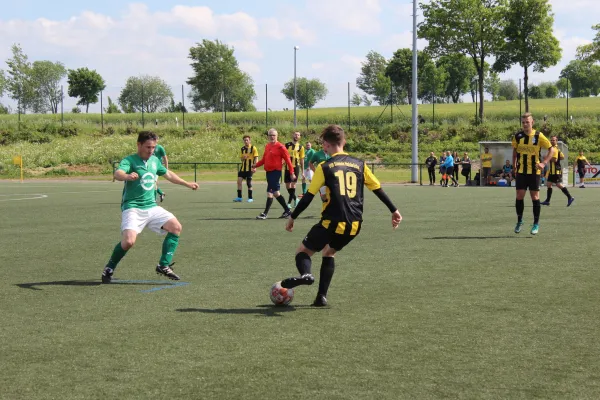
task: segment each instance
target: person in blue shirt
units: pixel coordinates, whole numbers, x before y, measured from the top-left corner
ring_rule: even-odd
[[[513,178],[513,166],[510,164],[510,160],[506,160],[505,166],[504,164],[502,168],[502,173],[501,177],[507,180],[507,186],[511,188],[511,182]]]
[[[459,185],[457,181],[454,177],[453,175],[454,167],[454,159],[450,151],[446,151],[446,158],[441,166],[445,167],[446,173],[444,182],[442,186],[447,187],[448,187],[448,178],[451,178],[453,187],[458,187]]]

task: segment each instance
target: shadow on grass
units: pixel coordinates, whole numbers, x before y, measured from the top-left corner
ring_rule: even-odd
[[[38,282],[15,284],[21,288],[35,290],[44,290],[38,287],[39,286],[99,286],[104,284],[98,280],[67,280],[65,281],[56,281]],[[163,285],[174,286],[177,284],[170,281],[149,281],[127,280],[120,280],[114,279],[110,284],[106,284],[107,286],[114,285],[143,285],[152,286]]]
[[[241,308],[237,309],[233,308],[227,309],[217,308],[213,309],[205,308],[184,308],[176,309],[177,312],[194,312],[210,314],[240,315],[260,315],[268,317],[280,317],[282,313],[295,311],[300,308],[317,309],[308,305],[292,306],[277,306],[270,304],[272,305],[259,305],[254,308]]]
[[[236,217],[238,218],[230,217],[209,217],[207,218],[198,218],[199,221],[232,221],[253,220],[257,220],[257,218],[255,217]],[[297,219],[316,219],[321,217],[313,216],[305,216],[307,217],[302,217]],[[284,218],[274,217],[272,218],[267,218],[267,220],[284,220]]]
[[[504,235],[506,236],[452,236],[432,237],[428,237],[423,239],[430,240],[476,240],[499,239],[531,239],[533,238],[530,236],[528,236]]]

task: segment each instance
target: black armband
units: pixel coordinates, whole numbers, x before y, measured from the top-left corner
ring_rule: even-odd
[[[300,214],[307,208],[313,199],[314,195],[308,192],[304,194],[302,198],[298,204],[295,208],[291,215],[292,220],[293,219],[297,219]]]
[[[387,195],[383,190],[384,189],[378,188],[380,189],[373,190],[373,193],[387,206],[390,211],[390,212],[394,213],[397,209],[397,208],[392,202]]]

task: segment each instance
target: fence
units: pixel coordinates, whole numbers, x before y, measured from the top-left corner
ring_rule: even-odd
[[[98,103],[90,104],[90,113],[69,113],[69,108],[75,105],[76,99],[65,97],[66,87],[61,87],[62,95],[55,114],[40,114],[35,117],[42,122],[70,122],[96,125],[103,131],[108,126],[131,125],[173,127],[185,129],[193,125],[224,123],[234,125],[271,126],[292,125],[309,129],[310,125],[333,123],[349,128],[361,125],[372,125],[394,123],[412,124],[411,109],[403,89],[392,86],[379,99],[382,104],[377,106],[369,105],[376,99],[367,95],[351,82],[326,83],[327,93],[325,98],[316,102],[315,107],[301,109],[299,103],[294,110],[294,102],[283,95],[284,85],[278,84],[254,85],[253,112],[233,112],[228,93],[225,89],[220,93],[220,102],[213,112],[189,112],[193,107],[189,96],[192,91],[190,86],[183,84],[169,86],[173,104],[157,103],[151,93],[142,91],[138,113],[107,113],[109,101],[114,105],[110,110],[118,109],[120,104],[118,100],[125,86],[107,86],[100,94]],[[551,122],[587,120],[600,121],[597,98],[583,97],[571,99],[572,93],[558,84],[529,81],[529,109],[540,122],[545,117]],[[451,97],[436,86],[429,84],[433,89],[423,94],[419,105],[419,122],[423,125],[451,124],[463,121],[477,124],[481,122],[478,115],[479,102],[475,82],[469,91],[458,98],[459,104],[453,104]],[[520,80],[507,80],[499,82],[503,85],[486,94],[484,113],[486,120],[492,122],[497,120],[517,122],[526,108],[523,96],[523,86]],[[0,123],[11,120],[16,123],[13,118],[0,117]],[[311,89],[307,86],[303,97],[309,97]],[[20,106],[16,120],[21,123]],[[426,85],[427,77],[423,77],[420,84]],[[582,96],[588,93],[580,90],[577,95]],[[177,112],[162,112],[168,109]],[[567,79],[567,87],[571,87]]]
[[[236,166],[236,170],[240,170],[241,162],[173,162],[169,161],[169,167],[174,166],[191,166],[194,174],[194,182],[197,182],[198,178],[198,173],[201,166]],[[377,168],[378,171],[382,170],[391,169],[395,167],[406,167],[401,169],[411,170],[409,169],[415,164],[407,163],[383,163],[367,162],[367,164],[374,174]],[[422,171],[425,164],[417,164],[419,166],[418,181],[419,185],[423,185],[422,178]],[[113,175],[119,165],[119,161],[112,161]],[[410,178],[404,181],[410,182]]]

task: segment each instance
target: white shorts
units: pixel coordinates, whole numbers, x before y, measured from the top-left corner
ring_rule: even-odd
[[[122,214],[121,233],[125,230],[133,230],[140,234],[146,226],[153,231],[161,235],[165,235],[168,232],[161,227],[168,221],[176,217],[175,216],[160,206],[156,206],[149,209],[144,209],[131,208],[123,211]]]
[[[312,179],[314,175],[314,171],[311,170],[313,169],[308,168],[304,170],[303,173],[304,178],[310,182]]]

